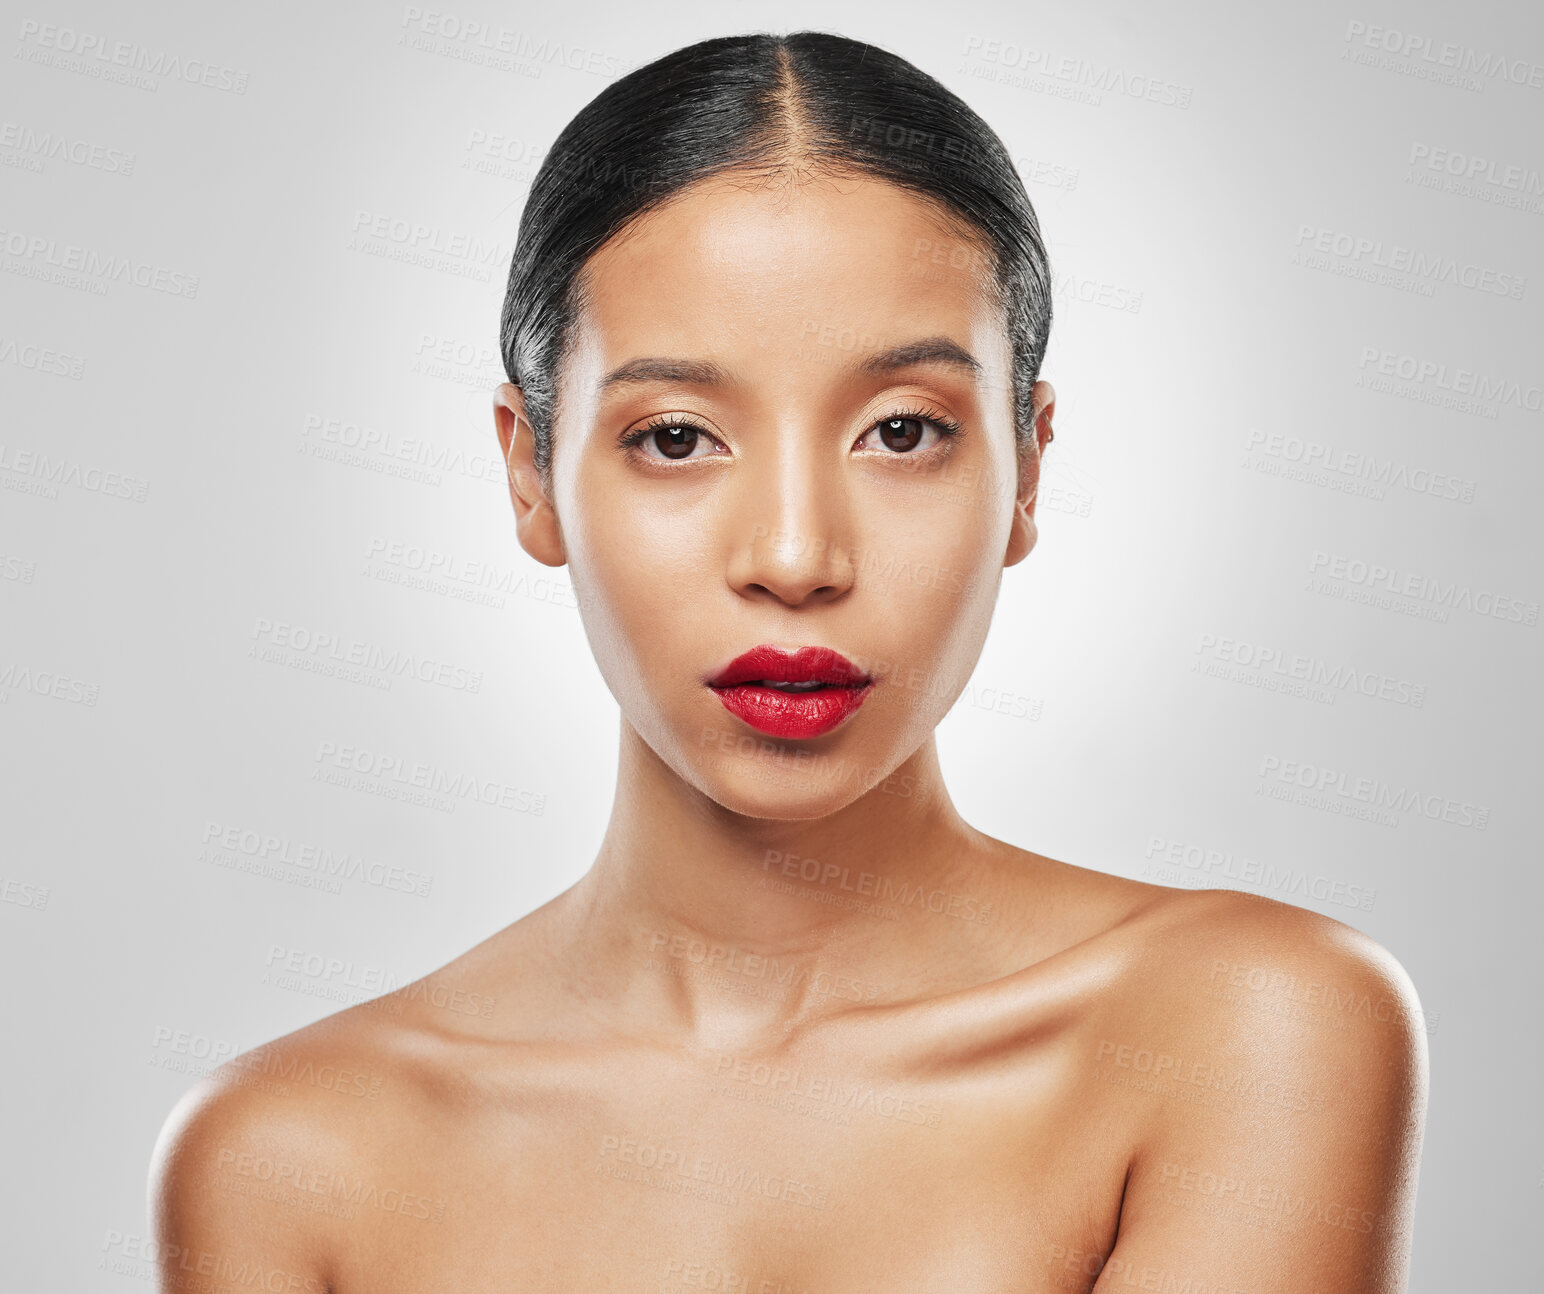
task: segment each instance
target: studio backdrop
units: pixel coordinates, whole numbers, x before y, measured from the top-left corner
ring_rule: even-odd
[[[894,49],[957,91],[1003,136],[1039,213],[1053,271],[1055,320],[1043,373],[1057,388],[1056,440],[1045,457],[1038,548],[1007,573],[980,667],[938,732],[947,779],[963,816],[985,832],[1057,859],[1168,886],[1234,888],[1300,905],[1365,931],[1399,958],[1419,990],[1432,1070],[1410,1289],[1424,1294],[1533,1285],[1544,1174],[1539,1111],[1540,446],[1544,431],[1544,20],[1526,3],[1227,5],[798,2],[677,5],[160,4],[8,4],[0,103],[0,963],[5,969],[5,1260],[17,1288],[133,1294],[154,1284],[145,1177],[158,1128],[180,1095],[221,1060],[427,973],[571,885],[591,863],[612,799],[619,713],[589,653],[569,572],[536,564],[518,546],[492,418],[500,306],[525,193],[558,129],[609,82],[666,51],[713,34],[822,28]],[[862,342],[811,319],[807,344],[838,356]],[[1334,1004],[1304,1002],[1305,1028],[1340,1028]]]

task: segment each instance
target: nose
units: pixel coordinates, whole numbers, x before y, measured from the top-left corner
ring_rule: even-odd
[[[801,433],[783,435],[775,459],[757,464],[750,455],[738,466],[740,490],[733,503],[741,532],[736,538],[727,574],[731,587],[744,596],[774,598],[789,606],[834,600],[845,594],[855,583],[856,556],[850,544],[851,501],[847,498],[844,474],[810,450],[819,439],[806,429]]]

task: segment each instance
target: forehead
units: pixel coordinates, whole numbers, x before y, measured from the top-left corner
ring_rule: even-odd
[[[986,246],[964,233],[936,204],[903,188],[875,179],[844,176],[803,179],[782,185],[754,187],[746,179],[720,177],[691,186],[603,246],[585,266],[586,308],[577,323],[573,378],[588,386],[600,369],[639,355],[755,355],[786,360],[790,345],[860,352],[928,335],[950,336],[994,367],[1007,347]]]

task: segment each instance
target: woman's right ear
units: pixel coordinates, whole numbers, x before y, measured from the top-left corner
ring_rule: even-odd
[[[556,513],[543,485],[534,460],[536,446],[534,433],[527,415],[523,393],[517,385],[506,383],[496,389],[493,400],[496,429],[516,519],[518,540],[525,551],[541,564],[556,567],[566,564],[566,555]]]

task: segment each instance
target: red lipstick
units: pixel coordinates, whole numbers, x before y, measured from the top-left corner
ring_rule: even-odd
[[[857,709],[873,686],[873,679],[845,657],[829,648],[809,646],[790,652],[763,643],[738,656],[707,682],[726,708],[754,728],[771,735],[791,739],[811,738],[832,730]]]

